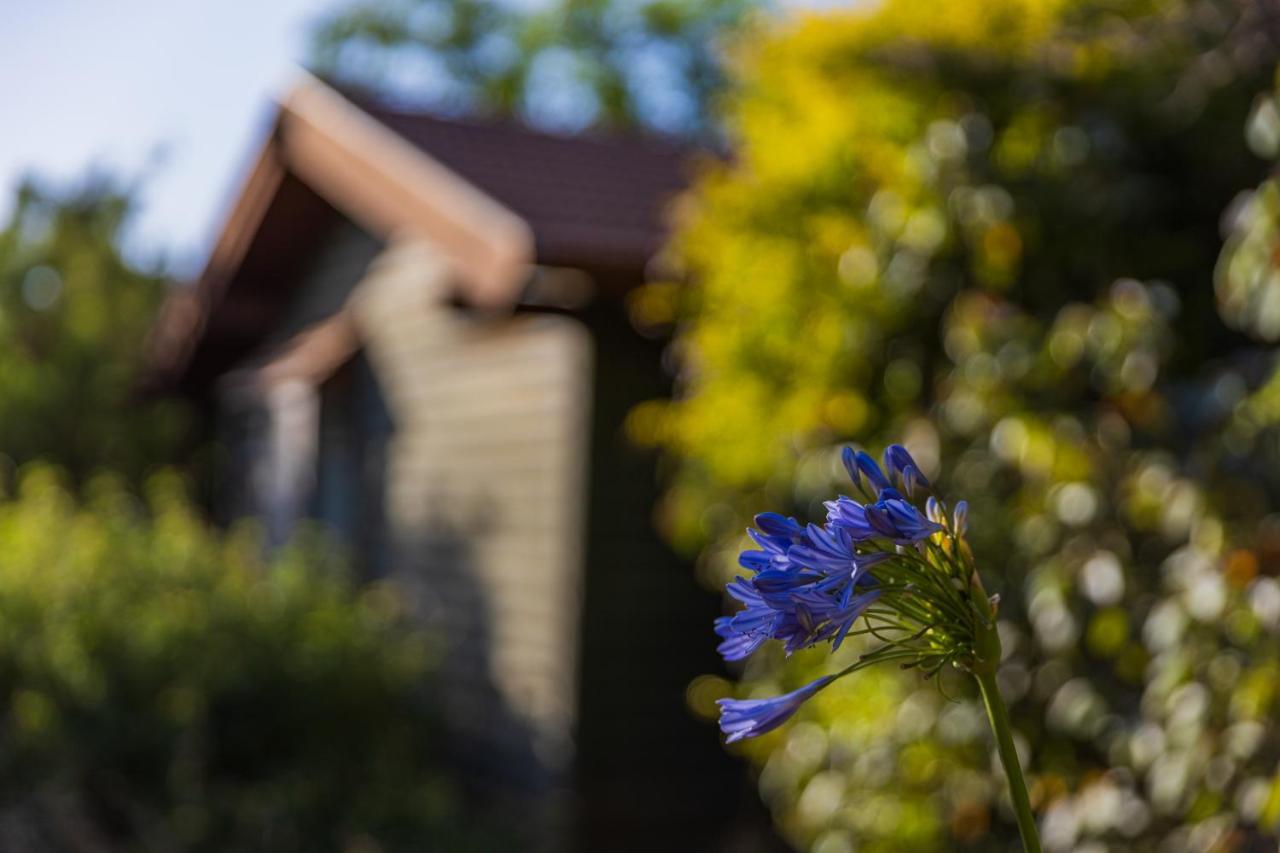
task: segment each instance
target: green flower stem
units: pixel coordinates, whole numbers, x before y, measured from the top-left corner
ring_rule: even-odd
[[[1028,853],[1042,853],[1035,819],[1032,812],[1024,778],[1015,746],[1007,709],[998,688],[994,666],[978,668],[975,673],[996,741],[999,755],[1006,775],[1024,849]]]

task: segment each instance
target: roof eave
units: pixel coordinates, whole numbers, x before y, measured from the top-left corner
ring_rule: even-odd
[[[280,103],[273,130],[261,148],[210,253],[206,266],[191,290],[170,300],[153,330],[151,345],[153,373],[148,386],[172,386],[179,383],[207,332],[210,317],[236,277],[287,174],[293,174],[338,211],[380,239],[415,237],[428,241],[448,258],[457,278],[458,298],[484,310],[513,307],[535,261],[533,229],[518,215],[368,115],[318,79],[307,75]]]
[[[427,239],[452,260],[464,300],[479,307],[500,308],[513,304],[535,258],[533,229],[521,217],[376,120],[314,77],[306,79],[282,102],[278,140],[286,167],[359,225],[382,238],[406,233]]]

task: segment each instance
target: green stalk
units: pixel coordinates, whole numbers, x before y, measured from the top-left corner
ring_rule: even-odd
[[[1025,782],[1014,742],[1012,728],[1004,701],[998,689],[994,666],[977,667],[973,673],[978,682],[1000,757],[1008,782],[1012,801],[1024,849],[1028,853],[1042,853],[1035,819],[1032,812]]]

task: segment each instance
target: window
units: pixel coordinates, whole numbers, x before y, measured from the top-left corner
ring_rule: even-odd
[[[322,523],[349,545],[358,570],[365,578],[380,577],[387,569],[388,548],[384,504],[388,447],[395,428],[371,365],[363,354],[358,354],[320,385],[319,393],[318,443],[315,458],[315,483],[307,513]]]

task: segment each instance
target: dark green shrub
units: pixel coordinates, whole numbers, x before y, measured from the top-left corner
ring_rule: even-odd
[[[336,560],[300,544],[269,560],[249,530],[220,535],[198,520],[175,476],[152,480],[146,508],[110,479],[92,480],[79,507],[51,469],[37,469],[24,476],[17,497],[0,505],[0,845],[6,849],[319,850],[459,849],[463,841],[446,826],[455,800],[433,757],[434,720],[428,709],[429,644],[405,627],[395,590],[377,585],[353,591]]]

